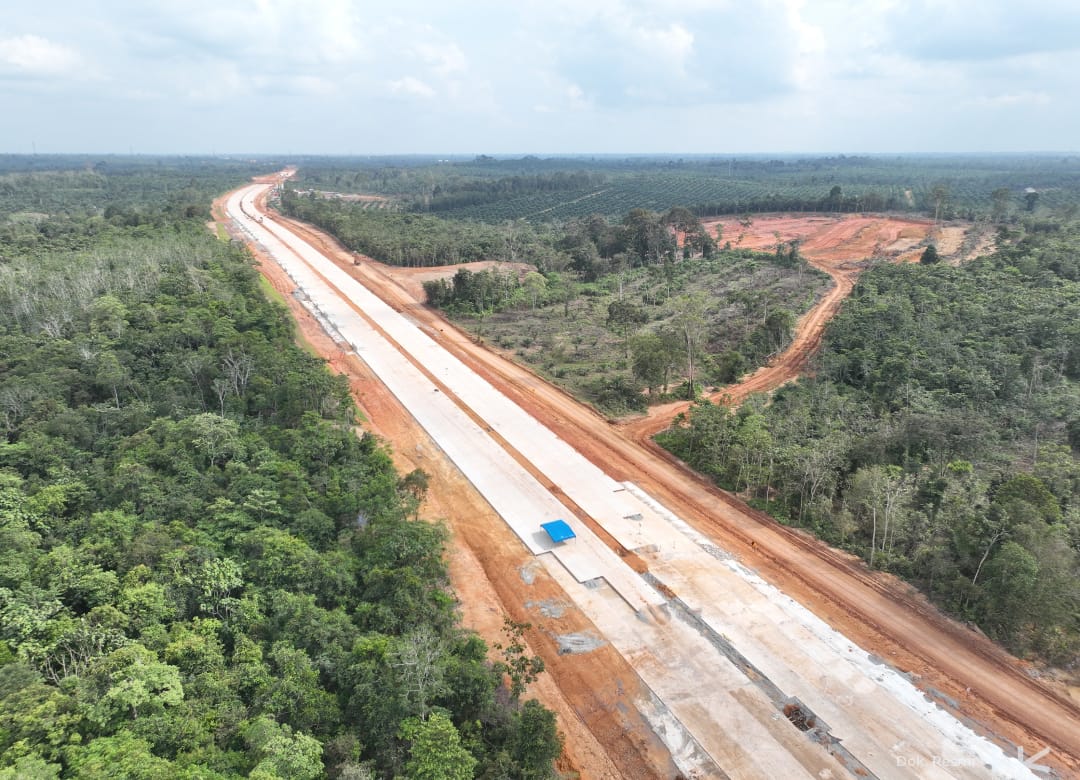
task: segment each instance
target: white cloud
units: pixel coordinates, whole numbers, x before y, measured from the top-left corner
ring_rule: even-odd
[[[578,19],[568,18],[565,7],[560,8],[562,27],[548,38],[555,69],[568,81],[579,84],[596,106],[665,106],[765,101],[795,91],[801,79],[809,80],[813,57],[818,57],[823,45],[820,30],[800,17],[798,0],[764,0],[749,3],[703,2],[696,0],[604,0],[582,6]],[[547,26],[539,11],[537,24]]]
[[[803,14],[805,4],[804,0],[785,0],[786,20],[795,37],[796,56],[792,65],[793,82],[801,89],[810,89],[820,84],[826,50],[826,38],[823,30],[806,19]]]
[[[1007,93],[975,98],[972,102],[976,104],[992,108],[1002,108],[1006,109],[1021,106],[1042,106],[1050,104],[1052,101],[1050,96],[1044,92],[1032,92]]]
[[[650,27],[635,27],[630,35],[636,40],[640,53],[660,59],[678,71],[684,71],[688,60],[694,51],[694,35],[681,24],[673,21],[665,29],[654,29]]]
[[[414,97],[418,97],[427,99],[434,97],[436,93],[435,89],[425,82],[412,76],[406,76],[406,77],[388,82],[387,86],[392,93]]]
[[[564,93],[569,102],[575,106],[582,108],[588,106],[583,90],[577,84],[571,84],[566,87]]]
[[[363,22],[352,0],[320,0],[317,4],[301,0],[156,0],[130,10],[122,30],[125,44],[138,52],[187,60],[211,59],[263,66],[271,70],[285,66],[300,69],[338,66],[365,60],[368,55]]]
[[[981,0],[908,0],[889,7],[884,19],[892,35],[892,42],[899,50],[917,58],[950,61],[974,61],[991,60],[1044,52],[1080,51],[1080,7],[1072,0],[1041,0],[1035,3]]]
[[[419,60],[429,67],[432,72],[442,78],[447,78],[462,74],[467,70],[467,58],[458,44],[454,42],[420,42],[412,47],[412,51]]]
[[[0,36],[0,98],[11,108],[0,125],[0,149],[46,125],[70,136],[67,148],[109,147],[119,128],[136,148],[189,149],[209,127],[220,149],[231,132],[239,149],[263,137],[268,147],[336,151],[489,151],[844,151],[988,148],[1068,148],[1080,134],[1075,73],[1080,72],[1080,6],[1073,0],[1042,0],[1024,5],[1011,0],[861,0],[854,12],[850,0],[474,0],[463,3],[399,0],[391,4],[357,0],[52,0],[46,23],[34,3],[8,3]],[[275,116],[251,135],[250,115]],[[84,135],[96,127],[113,129],[97,141]],[[912,117],[933,117],[933,122],[912,124]]]
[[[300,95],[307,95],[319,97],[327,97],[337,93],[338,87],[332,80],[317,76],[301,75],[286,79],[283,83],[284,91],[290,93]]]
[[[571,83],[553,91],[551,96],[553,99],[551,103],[537,103],[532,106],[532,110],[538,113],[551,114],[559,113],[564,115],[569,112],[578,112],[590,110],[594,107],[578,84]]]
[[[0,72],[6,71],[24,75],[40,77],[63,76],[77,73],[83,62],[78,52],[73,49],[33,34],[25,34],[20,36],[0,40]]]

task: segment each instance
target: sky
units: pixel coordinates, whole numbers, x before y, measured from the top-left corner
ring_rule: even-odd
[[[438,0],[8,0],[0,20],[0,153],[352,154],[773,153],[874,153],[1076,151],[1080,145],[1080,2],[1072,0]]]

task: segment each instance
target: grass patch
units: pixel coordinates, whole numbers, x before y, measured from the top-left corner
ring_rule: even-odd
[[[259,276],[259,285],[260,289],[266,298],[283,306],[288,309],[288,303],[284,295],[279,291],[268,281],[266,277],[261,274]],[[316,358],[323,359],[323,357],[311,342],[306,339],[301,329],[297,327],[294,320],[294,343],[299,347]]]
[[[768,253],[725,252],[713,258],[680,262],[668,267],[642,267],[585,284],[578,283],[573,300],[528,308],[507,309],[481,318],[446,312],[461,327],[605,413],[624,414],[634,392],[628,385],[641,385],[633,376],[632,336],[636,333],[660,333],[675,327],[680,297],[699,293],[706,301],[705,359],[698,362],[697,381],[707,385],[727,384],[722,355],[735,351],[745,359],[745,371],[752,371],[785,344],[770,338],[766,322],[778,309],[789,313],[791,325],[821,297],[830,282],[826,275],[806,266],[788,268],[777,265]],[[639,308],[643,321],[624,329],[609,323],[609,305],[620,300]],[[669,376],[668,395],[658,386],[650,399],[654,402],[669,400],[686,378],[682,368],[674,368]]]

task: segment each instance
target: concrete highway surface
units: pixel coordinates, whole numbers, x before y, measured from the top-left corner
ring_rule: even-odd
[[[631,483],[618,482],[537,421],[311,245],[256,210],[255,200],[272,185],[255,183],[230,195],[226,210],[237,226],[291,277],[303,302],[344,349],[355,351],[453,461],[602,634],[588,640],[609,643],[629,662],[653,697],[637,703],[686,777],[777,778],[1007,778],[1044,777],[928,700],[908,678],[876,659],[738,562]],[[541,522],[566,519],[577,538],[555,545],[540,528]],[[618,555],[593,529],[600,529],[648,565],[643,573]]]

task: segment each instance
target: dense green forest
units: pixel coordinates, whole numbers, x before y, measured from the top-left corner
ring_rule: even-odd
[[[662,212],[683,204],[700,217],[780,211],[879,211],[912,212],[946,218],[1015,218],[1027,214],[1073,216],[1080,207],[1080,157],[1057,155],[899,155],[793,157],[730,156],[634,157],[495,158],[482,155],[476,158],[438,159],[423,157],[371,158],[309,160],[303,164],[295,186],[333,191],[366,193],[390,197],[400,210],[496,223],[520,219],[536,223],[567,220],[595,213],[618,218],[636,207]]]
[[[21,214],[20,224],[48,219],[55,221],[65,217],[103,216],[110,220],[136,224],[146,221],[195,216],[206,211],[205,205],[209,199],[255,174],[275,170],[280,167],[274,160],[232,160],[221,158],[200,158],[49,155],[27,156],[0,155],[0,218]]]
[[[455,264],[484,260],[523,261],[542,267],[552,267],[559,262],[554,256],[550,231],[537,229],[523,222],[497,226],[480,223],[443,219],[434,216],[370,210],[359,204],[310,196],[300,196],[287,189],[283,194],[280,205],[284,213],[316,225],[333,234],[348,248],[391,265],[420,267]]]
[[[288,313],[264,298],[247,254],[207,232],[209,193],[239,183],[249,171],[223,171],[193,183],[189,174],[150,169],[116,182],[107,171],[9,173],[1,177],[7,205],[0,225],[0,549],[0,778],[186,778],[548,777],[560,748],[552,713],[520,696],[541,665],[510,640],[500,662],[490,662],[484,642],[459,627],[442,557],[445,529],[416,518],[424,483],[423,474],[397,475],[382,443],[355,433],[355,412],[345,382],[294,345]],[[71,201],[52,189],[60,181],[71,182]]]
[[[521,219],[495,226],[480,222],[441,218],[436,216],[368,210],[360,204],[285,191],[277,205],[288,215],[315,224],[337,237],[345,247],[393,266],[425,267],[491,260],[528,263],[541,272],[573,270],[589,282],[618,269],[654,265],[680,257],[711,256],[718,246],[697,217],[683,207],[673,207],[663,214],[635,207],[615,222],[597,214],[563,224],[532,225]],[[675,231],[685,237],[677,246]]]
[[[996,255],[959,267],[937,265],[879,266],[865,273],[839,316],[830,324],[814,375],[736,410],[702,403],[659,439],[665,446],[726,488],[742,492],[781,521],[811,529],[827,541],[859,554],[873,568],[891,571],[915,583],[937,603],[1017,651],[1072,668],[1080,658],[1080,232],[1075,226],[1014,236]]]

